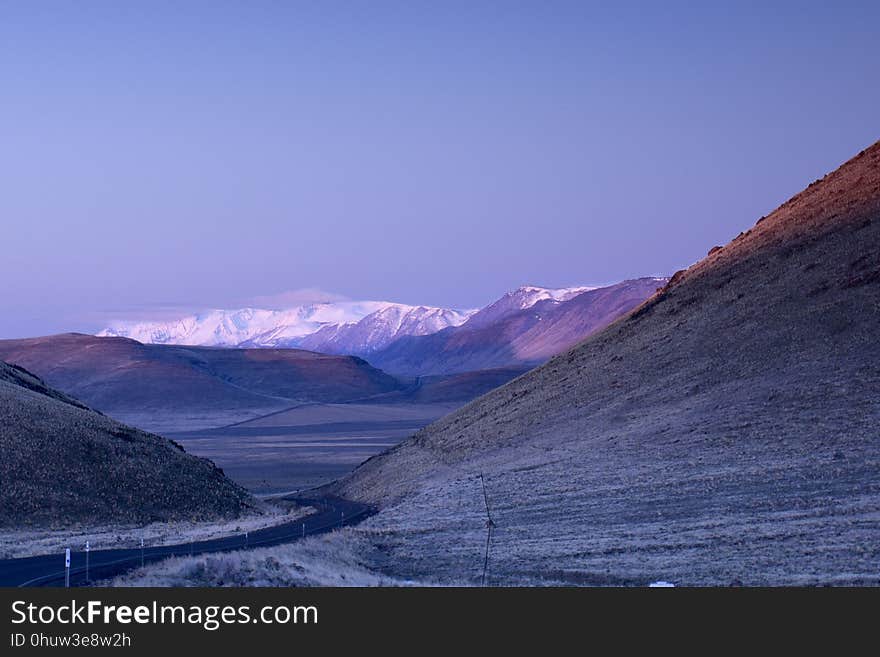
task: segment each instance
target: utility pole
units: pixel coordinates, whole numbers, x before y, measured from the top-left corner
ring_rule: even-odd
[[[487,570],[488,566],[489,553],[492,531],[495,526],[495,524],[492,518],[486,490],[484,477],[482,472],[480,472],[480,476],[486,512],[487,518],[486,524],[487,530],[484,563],[481,586],[485,587],[486,583]]]

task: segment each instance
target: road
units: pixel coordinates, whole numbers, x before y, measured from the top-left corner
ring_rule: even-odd
[[[334,497],[326,497],[321,499],[287,498],[316,509],[315,513],[292,522],[249,532],[247,537],[243,534],[228,537],[182,544],[128,549],[92,550],[89,554],[88,580],[92,582],[116,576],[145,563],[155,562],[169,557],[258,548],[292,542],[306,535],[315,535],[331,531],[343,525],[354,525],[374,513],[374,509],[366,505]],[[7,587],[38,586],[65,586],[64,556],[62,552],[55,554],[0,560],[0,586]],[[82,551],[71,551],[70,586],[86,585],[86,554]]]

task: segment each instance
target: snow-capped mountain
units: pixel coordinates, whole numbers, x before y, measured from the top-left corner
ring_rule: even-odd
[[[423,336],[409,336],[398,339],[367,357],[370,363],[384,371],[398,375],[415,376],[452,374],[497,368],[530,367],[543,362],[610,324],[641,304],[668,281],[664,278],[644,278],[625,281],[602,288],[568,288],[561,290],[527,287],[513,291],[475,314],[460,326]]]
[[[367,356],[402,338],[431,335],[445,329],[465,325],[470,328],[492,325],[511,315],[542,302],[546,305],[562,303],[594,288],[587,287],[551,288],[524,286],[506,294],[481,310],[464,310],[412,305],[381,301],[341,301],[309,303],[282,310],[247,308],[228,310],[211,310],[170,321],[118,322],[97,334],[102,337],[111,336],[128,337],[143,343],[225,347],[270,348],[299,348],[326,353]]]
[[[230,347],[299,347],[320,351],[325,344],[334,353],[365,353],[386,344],[391,340],[402,335],[421,335],[464,323],[470,312],[376,301],[346,301],[308,304],[282,310],[271,310],[248,308],[233,310],[212,310],[171,321],[126,323],[118,322],[97,335],[128,337],[143,343]],[[314,335],[307,346],[304,339]]]
[[[551,300],[560,303],[573,298],[583,293],[598,288],[592,287],[545,288],[534,286],[523,286],[517,289],[507,293],[497,300],[472,315],[468,321],[468,328],[478,328],[492,324],[512,314],[531,307],[541,301]]]
[[[332,354],[352,354],[365,355],[384,347],[400,337],[428,335],[452,326],[458,326],[465,322],[473,311],[462,311],[440,308],[394,304],[378,310],[357,322],[326,325],[314,333],[303,338],[299,344],[301,348]]]
[[[98,334],[100,336],[119,336],[131,338],[143,343],[233,347],[249,343],[253,346],[271,347],[279,343],[294,340],[313,333],[325,325],[354,322],[390,304],[379,302],[352,302],[313,303],[282,310],[271,310],[248,308],[232,310],[212,310],[170,321],[128,323],[118,322]]]

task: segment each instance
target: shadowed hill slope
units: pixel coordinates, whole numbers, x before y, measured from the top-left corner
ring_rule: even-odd
[[[481,571],[486,519],[479,475],[483,471],[495,522],[490,562],[489,581],[644,584],[658,578],[688,584],[743,582],[747,584],[878,583],[877,564],[880,560],[880,182],[880,142],[797,195],[732,241],[674,279],[633,313],[564,354],[422,430],[411,439],[364,464],[334,488],[340,495],[381,505],[383,511],[368,524],[382,539],[383,568],[403,575],[477,579]]]
[[[510,367],[442,375],[416,377],[414,383],[405,389],[375,396],[364,402],[371,404],[405,404],[409,403],[424,404],[444,404],[453,403],[461,405],[474,399],[510,381],[526,372],[530,368],[520,368]]]
[[[228,479],[209,461],[186,454],[175,442],[122,425],[88,408],[64,394],[50,388],[36,376],[22,369],[0,362],[0,526],[20,527],[29,526],[59,527],[78,522],[108,523],[234,517],[250,506],[251,501],[246,492]]]

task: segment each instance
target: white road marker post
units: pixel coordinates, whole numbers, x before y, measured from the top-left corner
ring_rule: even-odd
[[[144,566],[144,541],[143,537],[141,537],[140,542],[140,547],[141,565],[142,569]]]
[[[89,575],[89,559],[90,545],[88,539],[85,544],[86,571],[86,584],[88,584],[90,580]]]
[[[344,526],[345,516],[344,511],[341,511],[341,516],[340,527],[342,527]]]
[[[302,523],[302,537],[305,538],[305,523]]]
[[[246,530],[244,537],[245,537],[245,547],[247,548],[249,544],[249,540],[248,533]]]
[[[65,587],[69,589],[70,583],[70,569],[71,553],[70,548],[66,548],[65,555]]]

